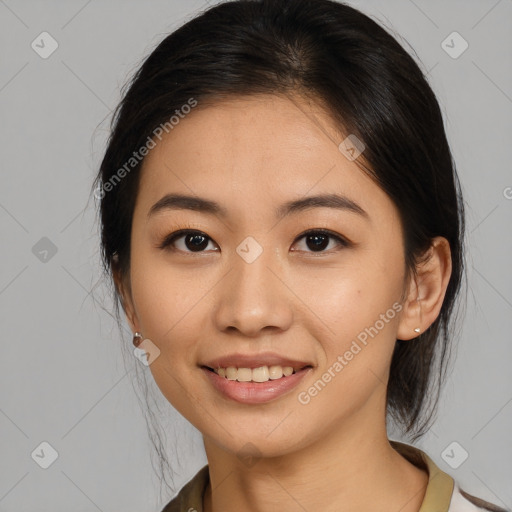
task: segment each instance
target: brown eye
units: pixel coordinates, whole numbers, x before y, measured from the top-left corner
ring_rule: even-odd
[[[211,240],[205,233],[199,231],[185,230],[180,230],[166,237],[162,243],[158,246],[162,249],[179,250],[185,252],[204,252],[208,245],[208,241]],[[179,239],[183,239],[183,242],[177,246],[176,244]]]
[[[311,230],[304,233],[297,239],[300,240],[305,239],[306,246],[311,250],[305,252],[330,252],[325,250],[329,245],[330,239],[335,240],[338,246],[347,247],[349,246],[349,242],[340,236],[330,231],[321,229],[323,230]]]

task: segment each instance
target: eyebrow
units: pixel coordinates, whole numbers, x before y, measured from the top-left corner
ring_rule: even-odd
[[[281,205],[274,211],[276,218],[281,219],[291,214],[315,208],[330,208],[348,211],[359,215],[367,220],[370,220],[368,213],[358,204],[346,196],[331,193],[329,194],[322,194],[289,201]],[[155,203],[150,209],[148,213],[148,219],[152,216],[159,212],[169,210],[191,210],[208,214],[220,216],[224,218],[229,216],[228,212],[225,208],[215,201],[195,196],[191,196],[180,194],[167,194]]]

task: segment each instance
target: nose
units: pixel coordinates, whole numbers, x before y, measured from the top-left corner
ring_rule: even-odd
[[[218,329],[224,332],[236,331],[247,337],[256,337],[264,331],[283,331],[289,328],[293,319],[293,306],[292,301],[293,295],[286,283],[286,278],[276,255],[272,250],[264,248],[263,252],[252,262],[247,261],[237,253],[233,253],[231,270],[219,284],[217,297],[215,302],[214,321]]]

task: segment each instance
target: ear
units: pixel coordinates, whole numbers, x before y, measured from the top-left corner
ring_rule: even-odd
[[[416,267],[416,273],[409,281],[407,292],[407,297],[403,305],[403,310],[398,324],[397,339],[402,340],[409,340],[418,336],[429,328],[439,315],[452,271],[450,244],[445,237],[437,237],[432,240],[431,245]],[[419,332],[414,331],[419,328]]]
[[[129,277],[123,278],[120,271],[117,269],[113,269],[113,276],[115,287],[121,298],[122,307],[133,334],[134,333],[139,331],[139,324],[133,303],[131,291],[131,287],[129,281]]]

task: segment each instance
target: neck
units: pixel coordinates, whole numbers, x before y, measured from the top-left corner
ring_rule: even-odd
[[[329,435],[322,434],[316,441],[300,449],[284,455],[260,458],[252,465],[246,465],[234,454],[217,445],[209,438],[204,439],[209,466],[210,480],[204,499],[204,512],[231,512],[242,510],[254,512],[310,510],[359,512],[370,510],[410,512],[418,512],[424,497],[429,475],[408,461],[392,448],[388,440],[384,420],[379,424],[372,422],[361,424],[361,418],[346,421],[342,428],[332,429]]]

